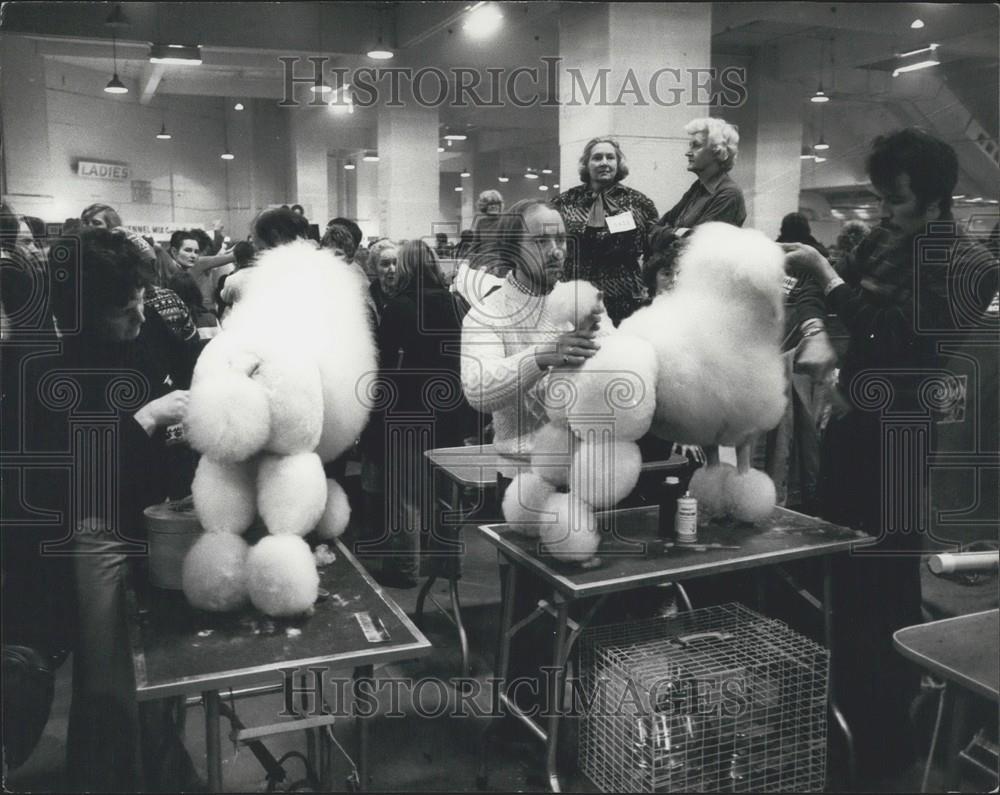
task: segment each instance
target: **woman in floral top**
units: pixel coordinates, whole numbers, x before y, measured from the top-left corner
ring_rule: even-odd
[[[568,234],[573,241],[569,249],[564,278],[592,281],[603,292],[607,313],[615,325],[642,305],[647,293],[642,278],[642,261],[647,251],[646,237],[659,216],[654,204],[646,195],[620,184],[629,171],[618,143],[611,138],[597,137],[588,142],[579,161],[579,173],[582,184],[557,196],[552,203],[562,216]]]

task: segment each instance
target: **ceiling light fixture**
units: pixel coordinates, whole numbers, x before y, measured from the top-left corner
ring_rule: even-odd
[[[501,183],[505,183],[509,182],[509,177],[506,176],[506,174],[501,174],[497,180]]]
[[[918,18],[913,21],[910,25],[910,29],[922,29],[924,26],[924,22]]]
[[[379,162],[379,157],[377,153],[370,152],[366,152],[362,158],[364,162]]]
[[[155,44],[150,47],[149,61],[153,63],[174,65],[191,66],[202,64],[202,57],[200,46],[171,44],[166,45]]]
[[[234,156],[229,147],[228,142],[228,123],[225,111],[225,104],[223,104],[223,120],[224,136],[225,150],[220,156],[223,161],[230,161],[234,159]]]
[[[347,170],[354,170],[356,169],[356,165],[352,162],[348,162],[344,164],[344,169]]]
[[[453,189],[457,192],[461,192],[463,191],[463,187],[462,186],[458,186]]]
[[[803,146],[800,156],[800,159],[805,160],[813,159],[814,155],[807,146]]]
[[[113,94],[123,94],[128,93],[128,89],[120,80],[117,71],[116,44],[116,37],[112,30],[113,56],[113,77],[107,84],[104,89],[105,92]]]
[[[437,148],[438,153],[442,153],[446,150],[445,149],[444,147],[439,145]]]
[[[819,156],[815,156],[814,158],[814,162],[817,163],[822,163],[827,161],[827,158]]]
[[[444,135],[444,140],[449,141],[463,141],[467,140],[467,135],[458,133],[448,133]]]
[[[384,31],[383,16],[384,10],[381,3],[377,9],[377,21],[378,31],[375,44],[367,53],[367,57],[377,60],[387,60],[394,58],[394,52],[385,45],[383,31]]]
[[[547,191],[549,190],[549,186],[542,184],[544,185],[539,185],[538,188],[541,191]]]
[[[541,173],[547,175],[552,174],[552,170],[547,163],[544,168],[541,171]]]
[[[926,54],[927,57],[922,58],[911,63],[896,68],[891,75],[895,78],[901,74],[939,65],[941,61],[937,60],[936,51],[940,45],[933,43],[926,47],[918,49],[905,53],[901,53],[896,57],[903,59]]]
[[[230,161],[234,159],[234,155],[230,151],[227,145],[226,151],[222,154],[220,156],[222,160]]]
[[[821,134],[820,140],[815,144],[813,148],[817,151],[824,151],[829,149],[830,147],[828,143],[827,144]]]
[[[539,178],[538,174],[532,173],[533,172],[528,172],[523,176],[527,179],[532,179],[534,180]]]
[[[234,106],[234,110],[237,111],[242,111],[245,109],[245,105],[241,102],[237,102]]]
[[[172,137],[170,133],[166,130],[165,122],[161,124],[161,129],[159,133],[157,133],[156,138],[160,140],[170,140]]]
[[[503,15],[496,6],[486,3],[480,3],[470,10],[463,24],[463,28],[470,37],[479,39],[491,36],[500,28],[503,20]]]

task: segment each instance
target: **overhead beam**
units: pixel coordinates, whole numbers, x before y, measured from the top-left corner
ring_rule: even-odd
[[[139,80],[140,91],[139,102],[142,105],[148,105],[154,96],[162,78],[166,67],[162,64],[147,63],[143,66]]]

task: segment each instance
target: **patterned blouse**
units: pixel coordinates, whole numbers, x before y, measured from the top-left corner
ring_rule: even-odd
[[[647,252],[647,235],[659,217],[654,203],[642,193],[617,183],[599,196],[586,185],[579,185],[557,196],[552,203],[562,216],[570,240],[565,278],[589,280],[604,292],[605,305],[612,322],[616,325],[641,305],[646,297],[646,290],[642,278],[642,261]],[[602,200],[604,218],[630,212],[635,229],[612,233],[607,224],[599,228],[586,225],[595,200]]]

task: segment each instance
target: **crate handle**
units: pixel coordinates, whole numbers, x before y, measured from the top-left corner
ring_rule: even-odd
[[[681,645],[686,646],[695,642],[705,640],[725,641],[733,637],[732,633],[717,631],[707,631],[705,632],[693,633],[677,637],[676,639]]]

